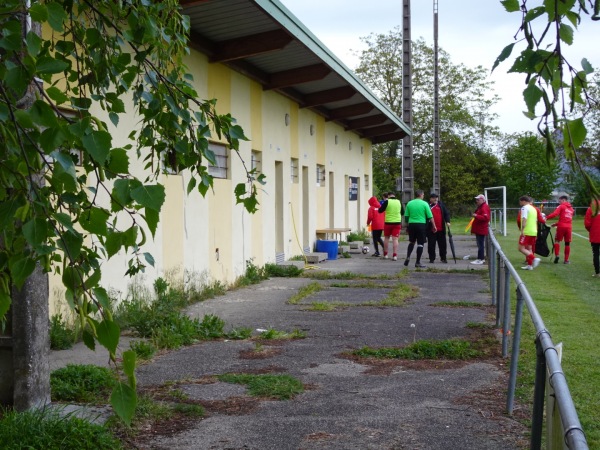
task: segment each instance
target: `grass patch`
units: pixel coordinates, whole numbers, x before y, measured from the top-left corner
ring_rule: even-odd
[[[107,368],[90,365],[78,365],[70,364],[63,368],[58,369],[51,373],[50,377],[51,389],[51,396],[53,401],[65,401],[81,403],[88,403],[103,404],[107,403],[110,393],[117,382],[114,372]]]
[[[471,329],[493,329],[494,325],[486,323],[476,322],[468,322],[465,327]]]
[[[54,350],[64,350],[72,348],[77,339],[77,334],[74,327],[70,325],[63,319],[62,314],[56,314],[51,317],[50,324],[50,348]]]
[[[453,307],[462,308],[479,307],[486,306],[482,304],[477,302],[463,301],[440,301],[442,302],[437,302],[432,304],[431,306],[440,307]]]
[[[336,273],[325,270],[313,271],[307,271],[302,274],[302,277],[319,280],[396,280],[402,278],[409,274],[409,270],[404,269],[394,275],[386,274],[367,275],[355,273],[348,271]]]
[[[135,352],[137,360],[146,361],[151,359],[156,354],[157,348],[151,342],[143,341],[130,341],[130,348]]]
[[[432,340],[419,340],[403,348],[394,348],[390,347],[376,348],[364,347],[352,352],[354,356],[388,359],[405,359],[412,360],[435,359],[462,360],[474,359],[483,355],[478,349],[474,348],[473,344],[469,341],[461,339],[449,339],[440,341]]]
[[[367,281],[369,282],[354,283],[350,283],[336,282],[332,283],[329,285],[330,287],[341,288],[359,288],[370,289],[379,288],[383,287],[379,284],[372,281]]]
[[[297,293],[292,296],[286,303],[294,305],[299,303],[303,299],[313,294],[322,290],[321,284],[317,282],[313,282],[299,289]]]
[[[278,375],[268,374],[257,375],[253,374],[224,374],[216,376],[220,381],[237,384],[242,384],[248,387],[248,393],[252,396],[267,398],[273,398],[281,400],[285,400],[290,399],[304,391],[303,385],[300,381],[289,375],[281,374]]]
[[[63,417],[54,409],[38,409],[30,411],[18,413],[11,410],[0,410],[0,445],[3,450],[37,449],[54,450],[79,450],[83,449],[96,450],[118,450],[123,448],[121,442],[106,428],[72,416]]]
[[[303,269],[297,267],[293,265],[285,265],[269,264],[265,264],[265,270],[268,277],[282,277],[291,278],[298,277],[303,274]],[[302,260],[304,259],[302,256]]]
[[[242,340],[249,339],[252,335],[252,329],[247,327],[238,327],[240,328],[235,328],[225,334],[225,337],[232,340]]]

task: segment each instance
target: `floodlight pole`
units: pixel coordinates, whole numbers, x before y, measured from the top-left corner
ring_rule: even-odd
[[[412,120],[412,78],[411,61],[412,57],[411,50],[411,27],[410,0],[403,0],[403,32],[402,36],[403,42],[402,76],[403,98],[402,118],[412,131],[403,139],[402,162],[402,203],[405,204],[413,198],[414,182],[413,159]]]
[[[434,104],[433,124],[434,138],[433,161],[433,182],[432,191],[440,195],[440,133],[439,110],[439,85],[438,62],[438,55],[439,51],[438,46],[438,0],[433,0],[434,37]]]

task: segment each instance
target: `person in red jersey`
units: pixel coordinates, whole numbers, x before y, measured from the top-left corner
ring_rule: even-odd
[[[558,217],[558,221],[551,226],[556,228],[554,251],[555,256],[554,261],[555,265],[559,261],[560,247],[560,243],[564,240],[564,264],[569,264],[570,251],[571,247],[570,246],[572,239],[572,221],[574,213],[573,207],[569,202],[568,195],[563,195],[559,197],[559,206],[550,214],[546,215],[546,220]]]
[[[600,206],[598,200],[593,200],[592,205],[587,209],[584,220],[584,225],[589,234],[589,240],[592,248],[594,269],[595,269],[594,277],[600,278],[600,212],[599,214]]]

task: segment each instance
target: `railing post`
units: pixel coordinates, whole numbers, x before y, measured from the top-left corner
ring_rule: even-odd
[[[518,359],[520,344],[522,319],[524,304],[524,300],[520,290],[520,286],[517,286],[517,292],[516,290],[517,299],[515,317],[515,321],[513,337],[513,342],[511,358],[509,381],[507,400],[507,414],[512,415],[514,407],[514,402],[518,365]]]
[[[535,342],[536,346],[536,365],[534,391],[532,418],[532,425],[530,449],[533,450],[537,450],[541,448],[543,426],[546,377],[547,372],[545,355],[538,335]]]
[[[502,345],[502,355],[505,359],[508,355],[508,341],[509,343],[508,335],[510,328],[510,311],[511,307],[510,296],[510,275],[509,268],[503,263],[504,268],[503,272],[504,282],[502,287],[503,307],[504,305],[503,325],[502,330],[503,334]]]
[[[496,279],[495,279],[497,271],[497,257],[498,253],[493,245],[490,245],[489,260],[490,268],[489,266],[490,288],[492,301],[492,305],[497,305],[497,300]]]

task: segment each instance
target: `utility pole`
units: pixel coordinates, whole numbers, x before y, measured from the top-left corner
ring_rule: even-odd
[[[438,55],[439,51],[438,44],[438,0],[433,0],[434,39],[434,113],[433,117],[434,123],[434,138],[433,161],[433,182],[432,191],[440,195],[440,133],[439,110],[439,85],[438,62]]]
[[[403,96],[403,107],[402,118],[412,131],[413,120],[412,119],[412,76],[411,61],[412,57],[411,46],[411,25],[410,0],[403,0],[403,59],[402,74]],[[402,165],[402,203],[405,204],[413,198],[414,184],[413,157],[413,148],[412,133],[403,138]]]

